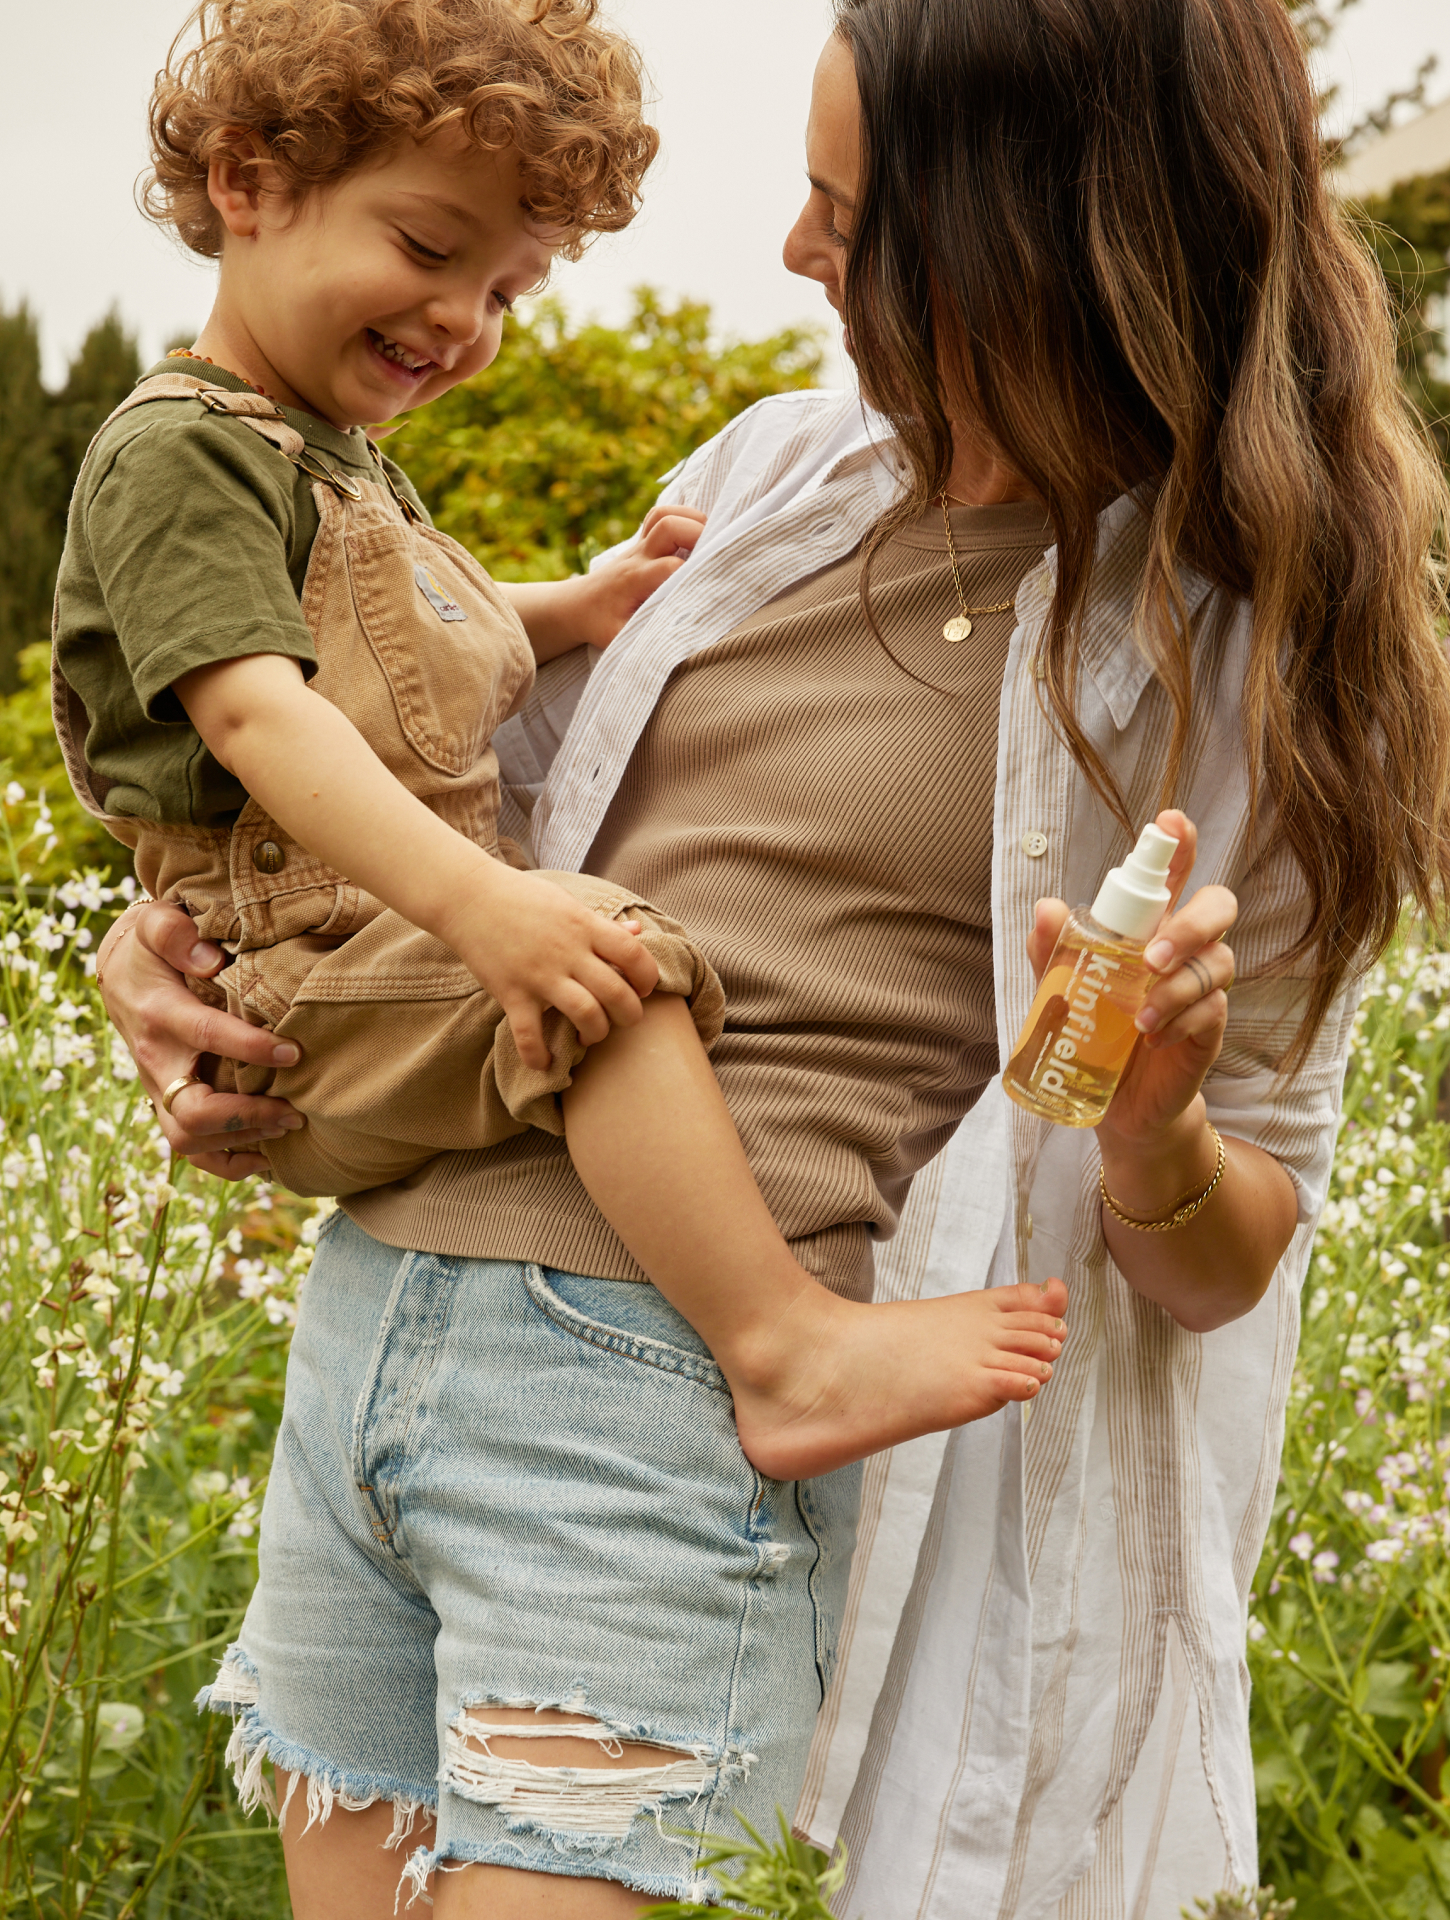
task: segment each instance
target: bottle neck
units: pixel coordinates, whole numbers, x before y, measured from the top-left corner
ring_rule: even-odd
[[[1095,917],[1089,906],[1080,906],[1072,910],[1071,918],[1088,940],[1094,943],[1108,945],[1137,954],[1144,951],[1153,934],[1147,934],[1140,938],[1123,934],[1109,927]]]

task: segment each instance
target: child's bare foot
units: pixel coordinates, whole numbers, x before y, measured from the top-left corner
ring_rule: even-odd
[[[767,1349],[721,1362],[734,1396],[737,1428],[743,1451],[760,1472],[778,1480],[813,1477],[919,1435],[981,1419],[1012,1401],[1030,1401],[1049,1378],[1064,1337],[1067,1289],[1054,1278],[1043,1288],[1019,1284],[927,1301],[860,1305],[842,1300],[814,1282],[802,1287],[772,1330]]]

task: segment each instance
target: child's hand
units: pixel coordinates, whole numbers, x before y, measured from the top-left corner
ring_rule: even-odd
[[[579,638],[598,648],[606,647],[659,587],[688,560],[706,523],[706,515],[693,509],[656,507],[649,513],[633,546],[580,578],[579,585],[584,628]]]
[[[639,941],[635,923],[610,921],[547,880],[500,866],[486,891],[458,908],[442,935],[501,1004],[513,1030],[520,1057],[531,1069],[546,1070],[552,1060],[542,1032],[543,1009],[555,1007],[575,1026],[586,1045],[599,1044],[614,1026],[634,1026],[644,1017],[641,1002],[657,985],[659,967]]]
[[[644,603],[690,556],[706,523],[706,516],[693,509],[656,507],[649,513],[633,546],[587,574],[556,582],[503,584],[503,590],[524,623],[536,659],[540,664],[580,645],[606,648]]]

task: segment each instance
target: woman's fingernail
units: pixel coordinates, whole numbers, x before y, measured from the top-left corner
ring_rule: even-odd
[[[293,1131],[301,1129],[305,1124],[305,1117],[299,1113],[291,1113],[283,1118],[278,1124],[286,1131]]]
[[[1174,958],[1174,949],[1172,943],[1166,939],[1156,941],[1148,946],[1143,955],[1146,965],[1155,970],[1161,970]]]
[[[213,966],[220,957],[217,950],[198,942],[190,951],[187,962],[193,967],[202,968]]]
[[[300,1057],[299,1049],[293,1043],[279,1043],[272,1048],[272,1062],[277,1065],[289,1066],[297,1063]]]
[[[1059,1319],[1056,1323],[1056,1331],[1060,1334],[1066,1331],[1065,1321]]]
[[[1135,1027],[1140,1033],[1149,1034],[1160,1024],[1161,1016],[1158,1010],[1150,1006],[1143,1006],[1135,1017]]]

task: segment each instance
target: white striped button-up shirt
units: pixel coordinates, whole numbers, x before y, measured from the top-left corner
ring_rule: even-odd
[[[820,1719],[796,1826],[823,1846],[844,1839],[852,1864],[842,1911],[876,1920],[1163,1920],[1196,1896],[1255,1881],[1255,1822],[1243,1651],[1249,1591],[1271,1509],[1309,1240],[1325,1194],[1355,995],[1340,998],[1302,1071],[1276,1077],[1302,987],[1247,978],[1298,934],[1306,904],[1295,867],[1282,849],[1251,862],[1239,699],[1249,644],[1246,608],[1198,623],[1195,683],[1203,689],[1178,800],[1200,830],[1195,885],[1218,880],[1239,894],[1235,988],[1224,1050],[1204,1090],[1216,1125],[1275,1154],[1297,1187],[1300,1225],[1266,1296],[1250,1315],[1210,1335],[1191,1334],[1125,1284],[1100,1233],[1095,1136],[1038,1122],[991,1087],[912,1190],[897,1236],[877,1248],[877,1298],[915,1297],[1061,1275],[1070,1287],[1070,1336],[1050,1387],[1034,1404],[870,1460],[837,1671]],[[889,432],[849,394],[805,391],[759,402],[670,476],[661,499],[709,514],[696,553],[641,610],[586,677],[578,654],[542,681],[498,743],[521,830],[545,867],[581,867],[669,674],[788,586],[852,551],[902,483]],[[1053,586],[1053,553],[1022,582],[1002,690],[994,812],[993,937],[999,1051],[1006,1058],[1035,991],[1024,945],[1039,896],[1085,902],[1131,843],[1095,797],[1043,714],[1033,669]],[[1082,639],[1081,725],[1116,774],[1136,823],[1154,815],[1172,711],[1131,631],[1143,518],[1126,498],[1105,513]],[[1190,609],[1203,607],[1210,583],[1185,579]]]

